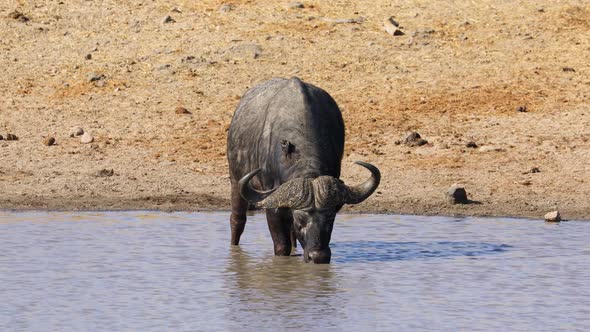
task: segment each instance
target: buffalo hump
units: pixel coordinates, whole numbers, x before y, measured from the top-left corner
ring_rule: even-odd
[[[344,126],[340,110],[331,96],[325,91],[313,85],[304,82],[297,78],[286,79],[282,78],[274,78],[249,89],[243,96],[233,116],[228,135],[228,158],[232,180],[239,179],[251,170],[261,168],[262,172],[253,182],[254,186],[264,189],[270,189],[292,177],[316,177],[322,175],[328,175],[338,178],[340,174],[340,167],[344,146]]]

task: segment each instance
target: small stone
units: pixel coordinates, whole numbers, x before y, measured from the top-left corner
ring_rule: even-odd
[[[47,146],[51,146],[55,144],[56,141],[54,137],[47,137],[43,139],[43,144]]]
[[[255,59],[259,58],[262,53],[262,50],[260,46],[256,44],[240,44],[242,45],[237,45],[230,48],[229,52],[233,53],[235,56],[243,58],[250,58]]]
[[[218,10],[219,12],[226,13],[232,10],[233,10],[234,7],[230,4],[224,4],[220,6]]]
[[[23,23],[29,21],[30,19],[22,13],[16,10],[8,14],[8,16],[9,18],[17,20]]]
[[[576,72],[576,70],[574,68],[570,67],[563,67],[562,70],[564,72]]]
[[[96,174],[97,177],[110,177],[114,175],[114,170],[112,169],[100,169]]]
[[[175,113],[178,114],[190,114],[192,113],[185,108],[183,107],[178,107],[175,109]]]
[[[94,141],[94,138],[87,132],[86,132],[81,136],[80,141],[82,144],[86,144],[90,143]]]
[[[191,61],[195,60],[196,57],[191,55],[184,57],[181,59],[181,63],[191,62]]]
[[[96,82],[102,80],[107,77],[105,75],[101,74],[100,75],[93,72],[92,72],[88,74],[87,77],[88,82]]]
[[[393,36],[399,36],[404,35],[404,32],[400,30],[399,23],[394,20],[393,17],[390,17],[384,21],[384,28],[387,33]]]
[[[4,138],[1,134],[0,136],[0,140],[3,140]]]
[[[6,137],[6,140],[10,141],[14,141],[18,140],[18,137],[16,135],[9,133],[8,133]]]
[[[84,134],[84,130],[80,127],[76,126],[70,129],[69,136],[72,137],[80,136]]]
[[[468,148],[477,148],[478,146],[474,141],[470,141],[468,142],[467,142],[465,146]]]
[[[169,15],[168,15],[164,17],[162,21],[162,24],[173,23],[177,22]]]
[[[523,174],[532,174],[539,173],[541,172],[539,168],[540,167],[532,167],[531,169],[527,171],[522,173]]]
[[[425,145],[429,142],[421,138],[420,134],[416,132],[409,132],[406,136],[403,142],[407,145],[412,147]]]
[[[463,186],[457,184],[453,184],[447,191],[445,195],[447,199],[448,202],[452,204],[465,204],[469,203],[469,200],[468,200],[466,191]]]
[[[520,106],[516,108],[516,111],[519,112],[527,112],[527,107],[525,106]]]
[[[88,53],[89,54],[86,54],[84,58],[87,60],[91,60],[92,58],[92,54]]]
[[[293,9],[300,9],[305,8],[304,4],[300,2],[291,2],[287,4],[287,7]]]
[[[544,218],[546,222],[559,222],[561,221],[561,217],[559,211],[553,211],[545,214]]]

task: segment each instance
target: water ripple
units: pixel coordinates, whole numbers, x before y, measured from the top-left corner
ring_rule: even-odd
[[[352,241],[348,242],[336,242],[331,245],[334,253],[334,261],[340,263],[363,262],[379,262],[439,258],[449,258],[461,256],[474,257],[486,255],[499,254],[507,251],[513,246],[505,244],[501,244],[480,242],[451,242],[447,241],[429,242],[405,242],[383,241]]]

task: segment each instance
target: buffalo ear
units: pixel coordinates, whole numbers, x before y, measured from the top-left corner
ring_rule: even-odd
[[[282,140],[281,143],[281,148],[284,155],[288,157],[294,152],[295,152],[295,145],[293,145],[290,141],[286,140]]]

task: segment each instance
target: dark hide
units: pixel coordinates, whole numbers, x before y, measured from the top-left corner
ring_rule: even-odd
[[[240,194],[238,181],[252,170],[261,169],[248,184],[257,191],[272,191],[287,182],[294,183],[290,190],[299,190],[303,196],[296,201],[306,202],[307,206],[276,207],[267,209],[267,217],[276,255],[289,255],[293,246],[291,233],[294,229],[304,251],[304,260],[325,263],[330,261],[329,243],[335,215],[342,205],[333,206],[314,206],[313,202],[318,202],[318,198],[306,196],[315,187],[322,186],[308,181],[323,176],[331,176],[336,187],[343,186],[339,179],[344,146],[345,130],[340,110],[329,94],[321,89],[295,78],[289,79],[275,78],[249,89],[243,96],[234,114],[228,133],[227,152],[232,190],[232,213],[230,221],[232,232],[231,244],[237,245],[244,228],[248,203]],[[291,197],[298,194],[286,192]]]

